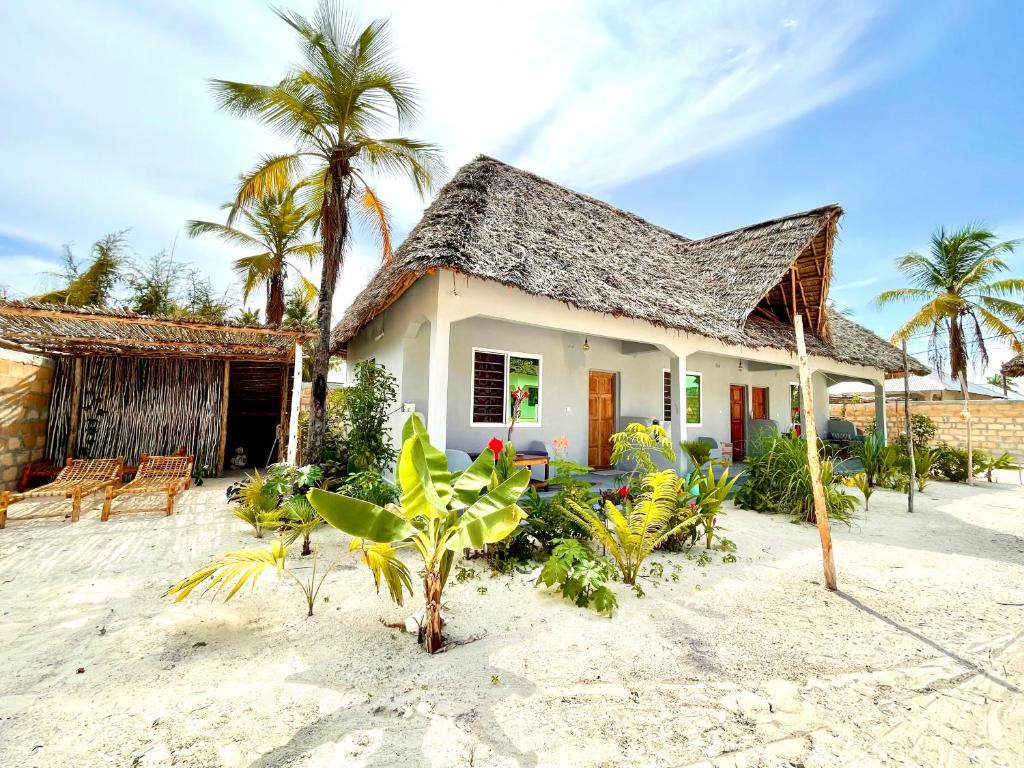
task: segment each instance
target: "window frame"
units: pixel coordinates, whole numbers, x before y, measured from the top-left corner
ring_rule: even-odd
[[[700,419],[697,422],[691,423],[686,420],[686,410],[685,393],[684,400],[681,404],[681,410],[684,416],[683,428],[699,428],[703,426],[704,401],[703,396],[704,392],[703,387],[703,375],[701,372],[686,370],[683,376],[693,376],[697,378],[698,382],[698,406]],[[667,376],[671,382],[671,370],[667,368],[663,369],[662,390]],[[672,423],[670,418],[664,419],[663,423]],[[685,390],[685,381],[684,383],[684,392]]]
[[[470,419],[470,427],[506,427],[510,425],[509,405],[510,357],[536,359],[538,364],[538,388],[537,421],[516,421],[516,428],[533,428],[542,426],[542,420],[544,399],[543,370],[543,355],[538,353],[524,352],[473,346],[471,350],[470,360],[471,372],[471,385],[469,401]],[[474,420],[474,406],[476,371],[476,352],[500,355],[504,355],[504,377],[502,411],[502,422],[478,422]]]

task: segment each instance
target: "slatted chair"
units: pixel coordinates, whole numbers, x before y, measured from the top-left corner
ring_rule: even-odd
[[[166,494],[167,500],[165,516],[172,515],[176,494],[190,487],[195,456],[153,456],[142,454],[137,474],[131,482],[119,487],[108,487],[101,515],[101,521],[109,521],[113,500],[119,496],[132,494],[145,495]]]
[[[5,528],[8,518],[7,510],[11,504],[28,499],[55,497],[72,498],[71,522],[78,522],[80,515],[82,499],[105,488],[110,489],[120,484],[124,469],[124,461],[122,457],[114,459],[68,459],[66,466],[60,471],[54,481],[40,487],[20,493],[0,492],[0,529]],[[42,513],[10,519],[32,519],[46,517],[64,516],[61,512]]]

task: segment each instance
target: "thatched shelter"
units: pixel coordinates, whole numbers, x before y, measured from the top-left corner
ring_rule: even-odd
[[[333,331],[334,353],[344,355],[348,341],[396,300],[422,275],[442,270],[500,283],[536,296],[552,297],[578,309],[648,321],[656,326],[690,332],[738,346],[795,350],[792,316],[800,312],[810,333],[808,352],[847,363],[883,367],[891,376],[903,373],[901,352],[872,332],[828,309],[828,289],[832,272],[832,252],[842,208],[830,205],[699,239],[689,239],[648,222],[635,215],[483,155],[460,169],[442,190],[388,264],[375,275]],[[929,369],[912,357],[911,373],[925,374]]]
[[[1001,374],[1006,377],[1015,377],[1024,376],[1024,354],[1019,354],[1001,366]]]
[[[124,457],[130,465],[137,462],[141,453],[169,453],[182,445],[195,455],[198,466],[206,465],[220,475],[236,446],[245,448],[250,465],[294,456],[301,373],[301,345],[305,332],[269,327],[211,323],[193,319],[145,316],[123,310],[69,307],[12,301],[0,302],[0,344],[23,351],[39,353],[55,360],[45,456],[58,466],[68,457]]]

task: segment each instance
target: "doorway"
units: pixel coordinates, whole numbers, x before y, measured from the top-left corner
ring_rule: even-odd
[[[598,470],[611,467],[611,456],[612,448],[610,440],[614,425],[615,375],[609,372],[599,371],[589,371],[589,419],[588,442],[588,464]]]
[[[746,387],[742,385],[730,385],[730,436],[733,452],[733,461],[742,461],[745,455]]]
[[[751,387],[751,418],[754,420],[769,420],[768,387]]]

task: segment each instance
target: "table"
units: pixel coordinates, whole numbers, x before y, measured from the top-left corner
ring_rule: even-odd
[[[544,470],[544,477],[543,481],[533,481],[531,478],[531,484],[537,486],[542,487],[547,485],[549,481],[549,458],[547,454],[533,453],[521,453],[517,452],[516,457],[514,462],[516,466],[532,468],[536,466],[543,466]]]

